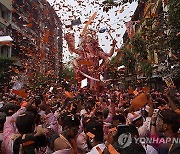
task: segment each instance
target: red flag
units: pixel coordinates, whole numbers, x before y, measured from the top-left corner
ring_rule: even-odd
[[[147,98],[146,94],[142,93],[136,97],[131,101],[132,105],[132,106],[135,111],[140,109],[141,107],[145,106],[147,102]]]
[[[71,93],[67,91],[65,91],[65,95],[70,98],[74,98],[73,97],[72,93]]]
[[[28,94],[29,93],[27,93],[23,90],[14,90],[13,88],[12,93],[13,93],[20,96],[24,98],[27,98]]]

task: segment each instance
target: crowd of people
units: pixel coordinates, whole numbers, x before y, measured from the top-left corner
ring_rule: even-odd
[[[39,92],[29,92],[29,96],[25,98],[20,97],[11,93],[0,94],[0,126],[1,154],[33,154],[37,153],[46,154],[82,154],[86,153],[91,154],[100,154],[104,153],[117,154],[125,154],[129,153],[136,154],[180,154],[180,140],[179,136],[180,126],[180,113],[179,106],[180,94],[178,91],[166,88],[163,92],[152,90],[144,92],[142,88],[136,89],[136,93],[131,93],[127,90],[122,90],[116,87],[112,87],[100,93],[91,91],[87,88],[80,89],[72,88],[67,91],[63,87],[58,88],[52,88],[44,90],[40,89]],[[147,100],[146,104],[138,109],[133,108],[131,103],[133,99],[142,93],[146,94]],[[151,142],[145,142],[148,138],[152,139]],[[178,142],[173,142],[174,140]]]

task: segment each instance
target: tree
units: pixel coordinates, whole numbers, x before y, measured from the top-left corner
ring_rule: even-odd
[[[169,74],[171,73],[172,78],[174,78],[174,82],[176,79],[178,83],[180,78],[180,45],[180,14],[180,1],[178,0],[169,0],[168,3],[169,10],[168,12],[168,16],[169,30],[170,32],[168,36],[168,40],[169,46],[173,55],[174,58],[171,58],[169,62],[170,64],[173,68],[168,69]]]
[[[63,78],[67,81],[71,83],[74,83],[75,85],[76,81],[75,76],[75,72],[73,67],[69,67],[69,65],[65,65],[64,63],[63,69],[63,73],[62,71],[63,75]]]
[[[115,6],[116,7],[117,7],[129,2],[130,3],[135,2],[146,1],[144,0],[105,0],[102,2],[103,3],[99,5],[102,7],[103,7],[103,11],[106,12],[107,12]]]
[[[118,67],[120,64],[120,62],[118,58],[116,57],[118,56],[113,56],[115,57],[112,57],[107,67],[107,79],[115,79],[116,80],[120,78],[119,74]]]
[[[168,13],[169,19],[169,27],[170,31],[169,38],[169,44],[172,50],[172,52],[180,58],[180,44],[179,46],[180,42],[180,1],[178,0],[170,0],[168,1],[169,9]]]
[[[30,76],[29,79],[28,77],[29,83],[27,83],[28,87],[34,91],[38,90],[39,89],[43,89],[47,87],[49,84],[50,86],[52,81],[48,79],[48,76],[46,76],[42,73],[38,72],[34,72],[31,78]]]

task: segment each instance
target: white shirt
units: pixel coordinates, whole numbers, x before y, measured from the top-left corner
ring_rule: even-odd
[[[150,145],[146,145],[142,144],[146,152],[146,154],[158,154],[157,150],[153,147]]]
[[[89,154],[99,154],[98,150],[95,148],[99,147],[101,150],[103,152],[105,148],[106,147],[104,143],[100,143],[102,144],[99,144],[93,147],[90,152],[86,153]]]
[[[78,148],[82,150],[86,149],[88,147],[86,141],[86,134],[84,132],[83,130],[83,132],[79,134],[76,141],[77,145]]]
[[[150,130],[151,117],[147,117],[145,123],[144,121],[142,126],[138,128],[139,136],[142,137],[146,137],[148,134]]]
[[[83,108],[80,112],[80,116],[81,116],[87,113],[88,112],[84,109]]]

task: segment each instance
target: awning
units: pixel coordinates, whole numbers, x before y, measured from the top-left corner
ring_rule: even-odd
[[[14,40],[9,36],[0,36],[0,45],[11,45],[11,42]]]
[[[0,36],[0,42],[10,42],[14,40],[9,36]]]

